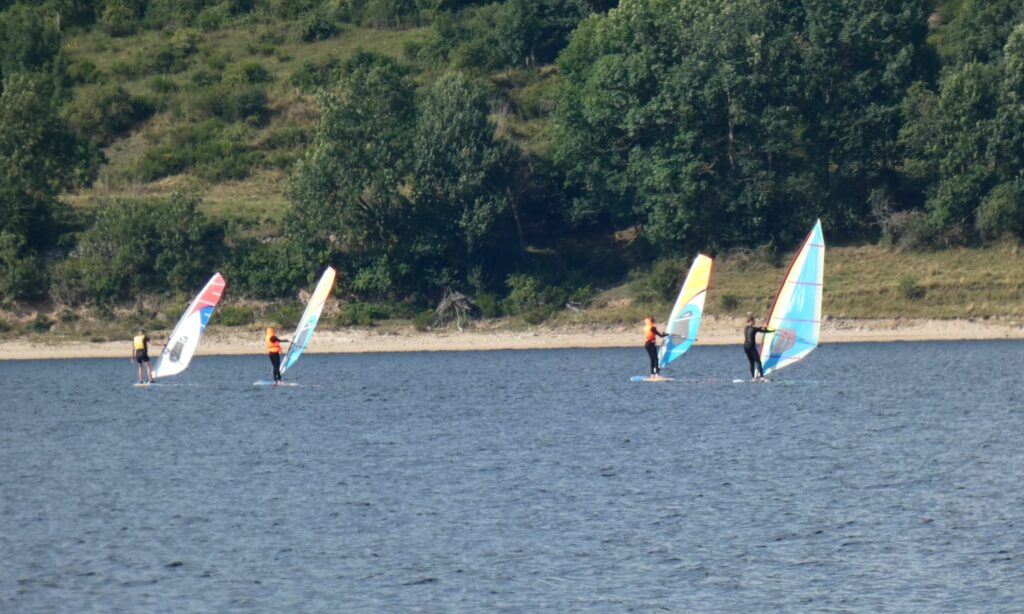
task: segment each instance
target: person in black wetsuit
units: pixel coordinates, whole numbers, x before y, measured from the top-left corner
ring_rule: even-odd
[[[751,377],[753,381],[764,380],[763,369],[758,350],[755,336],[759,333],[767,333],[775,331],[764,327],[756,327],[754,317],[750,316],[747,321],[747,325],[744,332],[744,350],[748,359]]]
[[[658,365],[658,357],[657,352],[656,337],[666,337],[667,335],[657,330],[653,316],[648,316],[644,322],[644,334],[645,342],[644,346],[649,356],[651,376],[660,377],[660,369]]]

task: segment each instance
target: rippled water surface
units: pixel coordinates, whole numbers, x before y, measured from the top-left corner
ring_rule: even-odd
[[[732,384],[747,368],[739,347],[697,347],[681,360],[679,383],[629,383],[646,364],[643,349],[348,355],[307,355],[289,375],[296,388],[252,387],[270,371],[266,357],[197,357],[189,371],[159,387],[135,388],[128,360],[73,360],[0,363],[0,612],[104,611],[515,611],[807,611],[1024,611],[1024,402],[1020,342],[827,345],[768,385]]]

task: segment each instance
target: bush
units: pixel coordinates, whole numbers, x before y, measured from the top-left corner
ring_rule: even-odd
[[[307,285],[308,267],[301,257],[298,249],[289,241],[281,240],[267,243],[254,240],[235,243],[231,252],[231,259],[227,264],[226,277],[232,280],[233,292],[238,292],[246,296],[260,298],[280,298],[294,295],[300,287]]]
[[[501,313],[500,303],[498,299],[495,295],[485,292],[481,292],[476,295],[474,302],[480,310],[481,316],[489,319],[499,317]]]
[[[91,95],[77,97],[64,108],[63,117],[74,131],[81,136],[91,138],[103,145],[107,145],[126,133],[136,124],[147,119],[152,113],[152,109],[143,102],[136,100],[120,85],[103,86]]]
[[[259,63],[254,61],[246,61],[229,66],[225,71],[223,80],[226,84],[233,85],[239,85],[269,83],[273,80],[272,76],[268,70]]]
[[[170,135],[163,143],[146,151],[131,170],[134,176],[143,181],[152,181],[191,170],[199,177],[211,181],[230,179],[242,179],[248,176],[253,168],[262,162],[263,156],[261,152],[251,150],[235,135],[225,134],[224,125],[214,119],[200,124],[186,126]]]
[[[207,7],[198,14],[195,20],[196,27],[205,32],[208,32],[220,29],[227,21],[230,16],[229,9],[225,4],[218,4],[216,5]]]
[[[994,238],[1004,234],[1009,234],[1024,239],[1024,186],[1020,180],[998,185],[986,196],[977,210],[975,226],[982,238]]]
[[[78,59],[70,64],[67,69],[67,77],[76,85],[100,83],[104,80],[104,75],[92,62],[86,59]]]
[[[926,293],[926,289],[919,284],[917,278],[911,275],[902,275],[897,283],[897,292],[903,297],[909,300],[918,300],[924,297]]]
[[[426,309],[415,315],[412,321],[415,330],[423,332],[429,330],[434,320],[435,312],[433,309]]]
[[[225,85],[215,87],[203,88],[191,96],[189,102],[191,109],[197,114],[212,118],[218,118],[228,123],[243,121],[256,126],[265,124],[269,116],[269,104],[266,92],[261,86],[250,86],[239,88]]]
[[[344,305],[339,311],[335,320],[340,326],[372,326],[375,320],[380,320],[387,319],[389,314],[375,305],[368,303],[356,302]]]
[[[40,313],[28,324],[28,330],[37,333],[46,333],[55,325],[54,321],[45,315]]]
[[[719,308],[725,312],[733,312],[739,307],[740,301],[739,297],[731,293],[722,293],[719,298]]]
[[[213,312],[218,324],[225,326],[243,326],[251,324],[255,322],[255,314],[252,308],[244,305],[234,305],[230,306],[222,306]]]
[[[687,272],[687,267],[683,262],[673,259],[663,259],[656,262],[648,274],[634,275],[635,281],[633,287],[635,299],[640,302],[657,302],[672,301],[677,294]]]
[[[296,326],[304,309],[303,305],[295,301],[288,301],[278,303],[272,306],[267,312],[264,319],[280,328],[290,329]]]
[[[311,93],[330,84],[333,76],[340,65],[339,61],[336,57],[330,55],[318,60],[306,60],[300,66],[288,79],[290,85],[305,93]]]
[[[111,37],[121,37],[133,34],[139,26],[138,16],[130,2],[126,0],[111,0],[105,3],[105,7],[98,20],[101,29]]]
[[[46,284],[45,273],[35,253],[27,248],[25,238],[6,232],[1,232],[0,237],[0,300],[5,302],[15,300],[29,300],[41,298],[46,292]]]
[[[316,10],[308,12],[297,21],[294,26],[294,34],[297,39],[306,42],[312,42],[320,40],[326,40],[332,38],[338,34],[339,28],[330,14],[325,9],[321,8]]]

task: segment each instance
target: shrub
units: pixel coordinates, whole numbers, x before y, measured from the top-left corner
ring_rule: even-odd
[[[735,294],[729,293],[722,293],[719,298],[719,306],[722,311],[729,312],[733,312],[739,307],[740,299]]]
[[[919,284],[917,278],[911,275],[902,275],[897,283],[897,292],[903,297],[909,300],[918,300],[924,297],[926,293],[926,289]]]
[[[339,325],[346,326],[372,326],[375,320],[386,319],[388,315],[376,306],[369,303],[354,302],[344,305],[339,311],[336,317],[336,321]]]
[[[136,100],[120,85],[103,86],[91,95],[77,97],[64,108],[63,115],[65,120],[78,135],[91,138],[103,145],[107,145],[126,133],[136,124],[148,118],[152,113],[152,109],[144,103]]]
[[[70,64],[67,69],[67,77],[75,84],[80,84],[101,83],[104,79],[104,75],[92,62],[86,59],[78,59]]]
[[[263,156],[261,152],[251,150],[236,136],[225,135],[223,124],[214,119],[200,124],[186,126],[173,133],[161,144],[146,151],[132,169],[134,176],[144,181],[152,181],[190,170],[201,178],[212,181],[227,179],[241,179],[247,177],[253,168],[262,162]]]
[[[479,308],[482,317],[487,318],[495,318],[501,315],[500,303],[498,299],[495,295],[485,292],[481,292],[476,295],[474,302]]]
[[[12,330],[12,326],[7,320],[0,318],[0,333],[4,333],[8,332]]]
[[[253,239],[236,243],[231,251],[231,259],[227,264],[226,276],[232,280],[234,291],[250,297],[267,298],[280,298],[294,295],[300,287],[307,285],[308,268],[295,247],[290,241],[280,240],[269,242],[260,242]]]
[[[198,14],[195,20],[196,27],[205,32],[213,31],[221,28],[226,22],[230,16],[228,7],[224,4],[219,4],[207,7]]]
[[[138,17],[131,3],[126,0],[111,0],[105,3],[105,7],[98,20],[101,29],[113,37],[121,37],[133,34],[139,26]]]
[[[213,312],[218,324],[226,326],[242,326],[251,324],[255,322],[255,314],[252,308],[244,305],[231,305],[221,307]]]
[[[637,275],[634,284],[634,297],[641,302],[654,302],[673,301],[686,274],[687,268],[683,262],[673,259],[663,259],[656,262],[650,272],[645,275]]]
[[[330,39],[337,35],[339,28],[330,14],[322,8],[307,13],[298,20],[293,27],[294,34],[297,39],[306,42],[310,42]]]
[[[1024,184],[1020,180],[1001,184],[990,191],[977,209],[975,226],[981,236],[985,238],[993,238],[1003,234],[1010,234],[1020,238],[1024,238]]]
[[[415,315],[412,321],[415,330],[423,332],[429,330],[434,320],[435,312],[433,309],[426,309]]]
[[[229,66],[225,71],[223,79],[226,84],[233,85],[239,85],[267,83],[273,81],[271,73],[259,63],[254,61],[246,61]]]
[[[28,330],[37,333],[46,333],[55,325],[54,321],[44,314],[39,313],[28,325]]]
[[[192,28],[183,28],[176,31],[172,36],[170,42],[171,47],[178,57],[186,57],[195,53],[198,49],[199,44],[202,40],[202,36],[200,32]]]
[[[326,86],[330,83],[335,72],[340,65],[339,61],[336,57],[330,55],[318,60],[306,60],[300,66],[288,79],[290,85],[306,93],[312,93],[318,89]]]
[[[41,298],[46,292],[45,273],[35,253],[27,248],[25,239],[21,236],[3,231],[0,235],[0,300],[6,301],[17,300],[27,300]]]
[[[290,329],[296,326],[304,309],[303,305],[295,301],[278,302],[270,308],[265,315],[266,320],[280,328]]]

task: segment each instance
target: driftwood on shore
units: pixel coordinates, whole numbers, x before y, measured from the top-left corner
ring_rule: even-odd
[[[446,288],[444,296],[436,308],[431,327],[436,328],[442,328],[454,323],[458,330],[462,331],[464,325],[479,314],[479,310],[469,297],[459,292]]]

